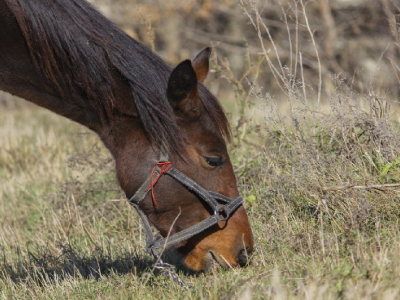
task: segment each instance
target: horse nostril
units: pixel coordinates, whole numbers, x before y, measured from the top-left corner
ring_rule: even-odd
[[[242,249],[239,253],[238,260],[238,264],[242,267],[248,264],[251,258],[252,251],[248,248],[244,248],[246,249]]]

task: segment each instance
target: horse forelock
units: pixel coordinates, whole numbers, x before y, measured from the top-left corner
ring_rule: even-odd
[[[83,95],[87,100],[87,106],[109,119],[119,100],[115,99],[115,90],[120,83],[115,78],[115,69],[119,72],[130,86],[137,111],[147,136],[158,146],[164,145],[174,152],[181,154],[185,154],[185,149],[182,136],[178,134],[179,130],[173,109],[167,99],[166,94],[168,79],[172,69],[159,57],[144,46],[130,37],[99,13],[87,2],[78,0],[5,0],[16,19],[25,39],[33,61],[60,94],[61,98],[66,90]],[[229,125],[224,112],[219,103],[203,85],[199,83],[200,91],[200,97],[208,114],[213,122],[227,139],[231,138]]]

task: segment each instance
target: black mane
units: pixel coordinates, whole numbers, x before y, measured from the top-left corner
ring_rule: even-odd
[[[98,12],[87,2],[80,0],[5,0],[16,18],[26,41],[32,58],[35,63],[61,94],[66,88],[73,92],[83,93],[88,100],[97,105],[89,105],[105,116],[111,116],[116,101],[113,90],[115,83],[115,70],[119,71],[129,84],[138,113],[144,128],[149,138],[159,146],[164,142],[171,151],[182,152],[183,144],[173,110],[166,97],[166,92],[169,75],[172,69],[159,57],[137,41],[131,38]],[[230,133],[228,122],[222,109],[218,102],[205,87],[199,84],[200,97],[212,121],[218,126],[225,137],[230,138]]]

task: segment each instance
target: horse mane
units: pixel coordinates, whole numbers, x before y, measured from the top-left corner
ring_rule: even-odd
[[[110,117],[117,101],[114,96],[113,86],[116,86],[115,71],[119,71],[130,87],[137,111],[147,136],[159,146],[163,144],[171,150],[177,153],[185,153],[182,135],[177,134],[179,129],[175,115],[166,95],[168,79],[172,69],[161,58],[137,41],[131,38],[110,21],[99,13],[87,1],[77,0],[5,0],[16,19],[25,39],[33,61],[60,93],[62,95],[66,89],[75,93],[83,94],[88,100],[95,103],[88,106],[96,110],[98,114]],[[203,85],[199,84],[199,95],[212,121],[220,130],[225,138],[230,139],[230,128],[224,112],[218,101]]]

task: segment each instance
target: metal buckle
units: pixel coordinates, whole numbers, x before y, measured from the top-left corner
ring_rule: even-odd
[[[228,220],[230,216],[230,212],[224,207],[226,206],[217,205],[219,206],[215,207],[214,215],[217,215],[219,217],[220,221],[224,221]],[[221,214],[224,214],[225,216],[226,217],[221,217]]]

